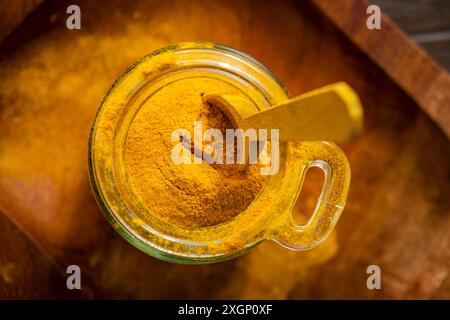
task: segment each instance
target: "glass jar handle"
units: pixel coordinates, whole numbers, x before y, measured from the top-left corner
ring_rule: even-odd
[[[296,250],[303,250],[315,247],[327,238],[333,229],[344,207],[350,183],[350,169],[348,161],[343,151],[336,144],[324,141],[319,142],[301,142],[300,153],[295,156],[300,156],[303,163],[303,167],[300,173],[300,193],[304,179],[309,168],[314,167],[318,167],[324,171],[325,177],[323,187],[313,214],[305,224],[299,225],[295,223],[292,214],[292,210],[283,215],[284,220],[278,226],[273,238],[275,241],[288,248]]]

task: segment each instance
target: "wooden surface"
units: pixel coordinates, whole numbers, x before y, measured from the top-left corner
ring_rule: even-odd
[[[371,4],[375,4],[379,6],[384,14],[386,14],[403,30],[409,35],[413,36],[419,34],[431,33],[448,30],[450,29],[450,2],[446,0],[369,0]]]
[[[450,1],[444,0],[370,0],[371,3],[380,6],[382,13],[388,16],[417,43],[421,46],[448,71],[450,70]]]
[[[388,49],[368,52],[360,20],[350,19],[338,24],[330,10],[343,17],[351,13],[346,4],[352,2],[358,8],[364,5],[358,1],[331,1],[325,10],[325,1],[249,1],[144,1],[106,6],[90,1],[77,1],[83,12],[83,31],[68,33],[64,26],[65,8],[69,2],[47,1],[6,39],[0,50],[0,81],[32,80],[32,93],[6,86],[0,87],[0,228],[1,298],[55,297],[69,293],[59,288],[67,265],[77,264],[81,266],[83,289],[78,294],[85,298],[373,298],[450,298],[450,143],[446,136],[417,104],[441,97],[450,91],[445,81],[433,86],[423,82],[411,83],[410,69],[420,63],[422,73],[446,78],[438,67],[388,25],[383,34],[396,40],[388,43]],[[252,55],[270,68],[294,95],[341,80],[348,82],[360,96],[365,110],[365,130],[360,140],[342,145],[349,158],[352,170],[352,181],[347,205],[334,233],[322,246],[308,252],[292,252],[267,241],[240,258],[214,265],[188,266],[169,264],[147,256],[131,246],[112,230],[96,206],[87,179],[86,160],[89,126],[105,91],[125,67],[144,54],[166,44],[187,40],[209,40],[229,45]],[[368,290],[366,268],[372,264],[380,265],[382,272],[382,290]],[[410,54],[406,60],[391,54],[393,49]],[[33,99],[42,90],[49,90],[47,99]],[[351,37],[350,26],[359,33],[360,37]],[[309,186],[301,198],[308,203]],[[56,14],[53,24],[41,26]],[[214,26],[204,27],[205,16]],[[426,97],[416,92],[421,85]],[[58,87],[61,80],[72,85]],[[28,266],[28,271],[16,266]]]
[[[343,2],[339,2],[332,0],[313,0],[316,6],[359,48],[379,66],[434,120],[450,139],[450,89],[450,75],[444,70],[421,49],[403,34],[386,16],[382,16],[382,30],[371,30],[366,27],[365,22],[367,18],[366,10],[368,2],[357,0],[350,0]]]
[[[26,16],[40,4],[43,0],[18,0],[14,1],[8,0],[0,0],[0,42],[7,37],[9,33],[21,23]]]

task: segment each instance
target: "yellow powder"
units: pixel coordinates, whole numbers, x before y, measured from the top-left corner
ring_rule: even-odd
[[[203,132],[209,128],[217,128],[224,132],[226,128],[232,128],[231,123],[219,109],[214,106],[202,103],[202,94],[212,92],[226,92],[231,94],[242,95],[239,91],[229,84],[216,79],[199,77],[180,80],[166,86],[153,95],[141,108],[135,117],[129,129],[125,147],[125,165],[129,184],[133,192],[152,214],[156,214],[166,221],[188,227],[202,227],[214,225],[227,221],[246,209],[260,190],[265,179],[260,174],[259,167],[255,165],[222,164],[210,165],[204,162],[200,164],[174,164],[171,159],[172,149],[176,143],[171,140],[172,131],[182,127],[193,132],[194,121],[201,120],[203,124]]]

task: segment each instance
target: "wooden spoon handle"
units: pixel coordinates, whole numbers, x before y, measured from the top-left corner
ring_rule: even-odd
[[[363,110],[359,98],[349,85],[343,82],[340,82],[311,91],[286,102],[250,116],[243,119],[240,126],[244,129],[251,128],[258,129],[269,128],[280,129],[280,140],[286,141],[293,140],[320,140],[343,141],[351,139],[359,135],[362,130],[363,124]]]

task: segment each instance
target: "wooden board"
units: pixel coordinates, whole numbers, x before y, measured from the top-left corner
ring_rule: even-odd
[[[370,3],[378,5],[381,9],[383,13],[388,15],[397,25],[409,35],[422,34],[448,30],[450,29],[450,2],[446,0],[433,0],[429,1],[417,0],[370,0]]]
[[[407,38],[403,32],[395,26],[387,16],[382,15],[382,30],[369,30],[365,23],[368,16],[366,12],[367,2],[358,0],[350,0],[343,2],[328,0],[312,0],[318,9],[326,16],[364,53],[369,57],[415,101],[436,123],[450,139],[450,89],[450,75],[426,54],[424,50]]]
[[[428,117],[427,112],[445,129],[449,123],[440,117],[449,113],[447,75],[390,23],[374,38],[362,29],[365,2],[359,1],[245,1],[179,1],[135,1],[128,3],[114,1],[107,7],[95,1],[78,1],[82,11],[82,31],[68,31],[65,27],[65,8],[72,2],[46,1],[34,12],[2,44],[0,51],[0,186],[1,230],[14,230],[0,233],[0,241],[9,245],[0,249],[1,265],[25,262],[25,255],[11,255],[12,248],[38,256],[26,261],[37,273],[39,290],[0,290],[0,298],[61,297],[64,293],[53,288],[64,280],[64,274],[47,270],[64,270],[70,264],[81,265],[83,289],[80,293],[85,298],[347,298],[449,298],[450,242],[450,143],[443,131]],[[248,53],[264,63],[282,80],[293,95],[341,80],[348,82],[360,96],[366,112],[366,127],[362,137],[354,142],[342,145],[351,163],[352,181],[347,205],[334,233],[322,246],[308,252],[292,252],[267,241],[239,259],[213,265],[189,266],[169,264],[147,256],[125,242],[106,222],[94,201],[87,178],[86,157],[89,128],[97,107],[108,87],[125,68],[140,56],[167,44],[187,40],[207,40],[226,44]],[[382,272],[382,291],[368,290],[366,286],[366,267],[372,264],[380,265]],[[28,274],[18,272],[13,279],[22,287],[26,286]],[[369,41],[388,44],[384,49],[368,50]],[[308,202],[314,186],[310,186],[302,195],[302,201]],[[406,51],[408,59],[392,54]],[[24,239],[23,246],[15,239]]]
[[[5,0],[0,0],[0,42],[13,30],[22,22],[24,18],[42,2],[42,0],[13,1]]]
[[[379,6],[383,14],[389,16],[401,29],[407,33],[410,38],[424,48],[426,52],[448,71],[450,71],[450,2],[446,0],[430,0],[426,1],[418,0],[370,0],[370,3]]]
[[[370,2],[380,6],[382,13],[387,15],[403,30],[407,33],[410,38],[419,44],[442,66],[448,71],[450,71],[450,2],[446,0],[433,0],[429,1],[415,0],[371,0]]]

